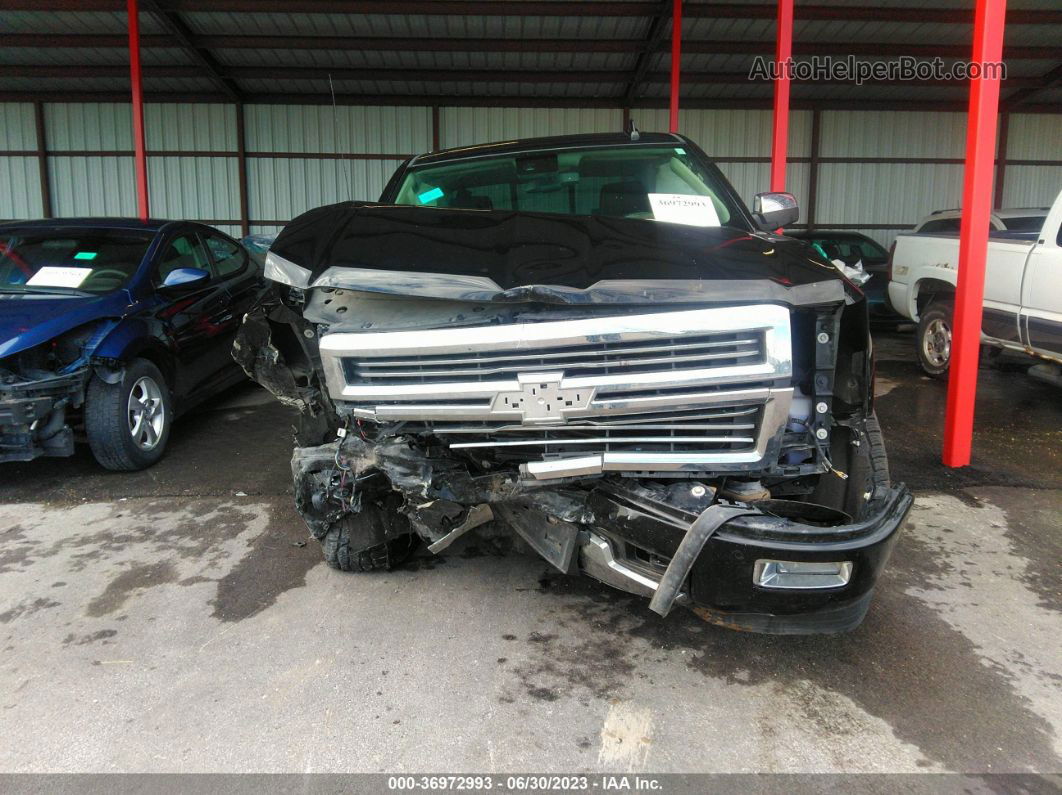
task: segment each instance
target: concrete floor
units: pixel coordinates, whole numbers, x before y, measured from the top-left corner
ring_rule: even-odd
[[[879,340],[878,410],[887,435],[894,476],[915,488],[918,501],[863,627],[847,636],[774,639],[710,627],[681,609],[662,621],[641,602],[587,580],[558,577],[541,561],[476,537],[393,573],[348,576],[327,568],[290,504],[288,413],[252,387],[240,388],[178,423],[165,462],[141,474],[105,474],[83,450],[73,459],[4,466],[0,494],[0,771],[785,771],[1061,771],[1062,767],[1062,406],[1058,391],[1014,371],[982,370],[974,467],[951,473],[937,465],[945,385],[922,377],[911,356],[910,336],[890,335]]]

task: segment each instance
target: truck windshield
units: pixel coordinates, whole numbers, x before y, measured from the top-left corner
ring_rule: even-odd
[[[153,233],[122,230],[76,229],[28,229],[7,229],[0,232],[0,291],[32,293],[103,294],[123,287],[137,269],[153,237]]]
[[[732,226],[748,230],[744,214],[737,208],[723,176],[713,167],[705,165],[678,146],[628,146],[541,151],[474,158],[410,168],[398,189],[394,204],[477,210],[509,210],[577,216],[599,216],[643,219],[703,226]]]

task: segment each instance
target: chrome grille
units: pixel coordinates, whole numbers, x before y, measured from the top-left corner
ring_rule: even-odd
[[[562,370],[567,377],[623,373],[635,373],[733,365],[763,363],[763,332],[706,335],[679,342],[657,340],[604,342],[573,347],[564,351],[546,350],[499,354],[492,352],[476,351],[457,357],[450,355],[419,355],[378,359],[345,357],[344,366],[347,382],[391,384],[412,383],[448,383],[457,380],[479,381],[492,380],[501,375],[533,371]]]
[[[458,451],[524,463],[528,473],[539,478],[606,470],[689,470],[739,468],[760,460],[785,426],[790,398],[791,350],[789,311],[773,304],[622,316],[591,317],[568,321],[408,332],[335,333],[322,336],[321,351],[330,393],[340,406],[361,419],[408,422],[402,432],[431,432]]]
[[[579,420],[556,426],[532,427],[522,425],[478,426],[444,423],[431,423],[431,431],[446,440],[451,448],[473,450],[493,447],[508,458],[527,460],[585,453],[588,449],[598,448],[604,451],[631,450],[667,452],[747,449],[754,446],[760,406],[726,407],[714,412],[699,411],[634,415],[623,415],[603,420]]]
[[[554,426],[553,430],[636,428],[643,430],[654,429],[670,429],[680,426],[690,429],[712,430],[730,428],[745,430],[754,428],[752,415],[758,410],[754,405],[711,410],[695,409],[662,413],[629,414],[598,418],[591,417],[569,422],[562,426]],[[439,434],[479,434],[517,432],[528,431],[528,426],[518,424],[482,423],[477,424],[436,422],[430,424],[432,431]],[[736,424],[730,424],[730,420],[741,420]]]

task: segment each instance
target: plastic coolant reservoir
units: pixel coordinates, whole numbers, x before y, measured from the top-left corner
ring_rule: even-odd
[[[802,423],[807,423],[810,418],[812,410],[812,401],[811,397],[799,393],[795,393],[792,399],[790,409],[790,416],[791,420],[798,420]]]

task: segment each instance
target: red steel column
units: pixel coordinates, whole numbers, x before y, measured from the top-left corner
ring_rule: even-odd
[[[670,105],[669,131],[676,134],[679,129],[679,102],[681,63],[682,7],[682,0],[673,0],[673,17],[672,21]]]
[[[790,87],[790,79],[788,64],[792,54],[793,16],[794,0],[778,0],[776,43],[775,59],[778,71],[774,86],[773,123],[770,180],[770,191],[785,191]]]
[[[148,188],[143,106],[143,96],[141,79],[140,46],[138,15],[138,0],[127,0],[130,65],[132,97],[133,132],[135,152],[135,167],[138,210],[141,220],[147,220],[149,216]]]
[[[971,77],[966,146],[959,259],[953,323],[952,355],[949,375],[943,453],[943,463],[949,467],[961,467],[970,464],[977,379],[988,235],[993,194],[993,176],[1000,83],[998,73]],[[974,27],[972,60],[975,64],[1000,63],[1005,22],[1006,0],[977,0]]]

